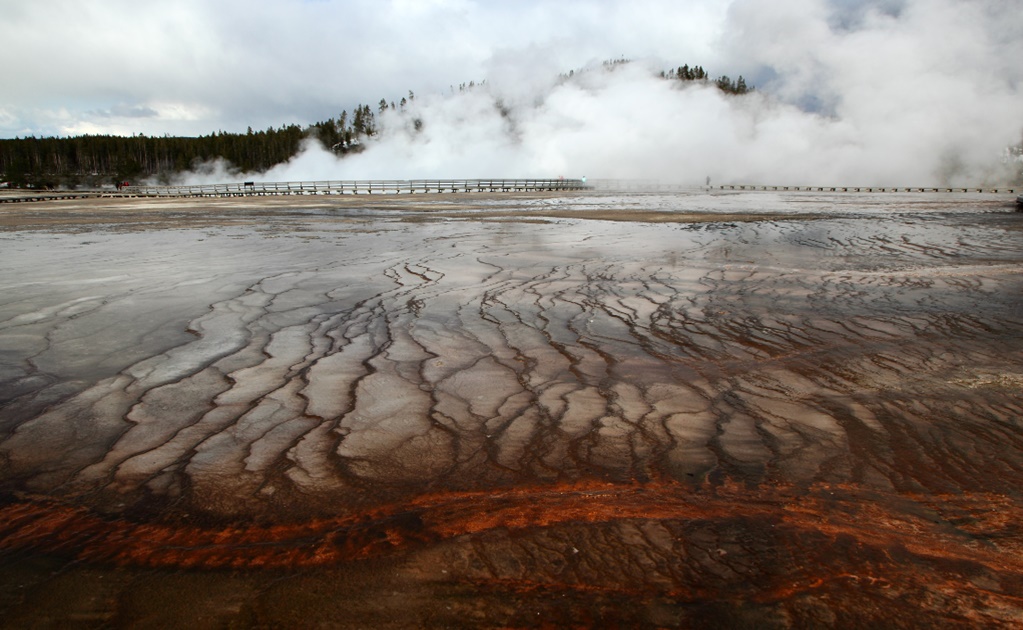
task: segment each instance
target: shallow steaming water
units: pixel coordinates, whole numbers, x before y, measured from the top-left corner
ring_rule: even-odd
[[[694,623],[837,624],[897,619],[1002,622],[1023,620],[1023,540],[1013,519],[1023,516],[1023,216],[980,196],[754,195],[606,195],[481,202],[466,212],[512,208],[530,220],[483,220],[395,214],[392,209],[316,207],[215,213],[196,228],[183,219],[81,222],[0,231],[0,550],[0,570],[12,594],[0,598],[0,613],[29,623],[92,614],[100,622],[134,623],[157,614],[155,602],[182,601],[182,592],[206,584],[191,606],[219,622],[299,625],[311,615],[327,623],[531,625],[575,620],[667,625]],[[541,218],[544,209],[616,209],[782,215],[768,220],[655,223]],[[109,579],[100,596],[69,596],[63,578],[86,570]],[[330,618],[338,591],[347,589],[348,618]],[[310,579],[322,580],[321,598],[306,594]],[[415,594],[396,603],[386,595],[394,590]]]

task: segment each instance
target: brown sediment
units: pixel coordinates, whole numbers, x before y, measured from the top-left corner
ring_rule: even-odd
[[[24,204],[0,205],[0,229],[57,229],[70,227],[103,226],[125,229],[146,229],[258,224],[273,220],[290,209],[377,212],[407,221],[451,220],[535,222],[556,219],[594,220],[624,222],[669,223],[743,222],[773,220],[810,220],[822,217],[811,213],[792,214],[774,211],[747,212],[693,211],[682,206],[671,210],[652,210],[641,206],[598,209],[568,203],[568,208],[530,203],[562,197],[573,201],[574,193],[525,192],[521,193],[451,193],[403,196],[398,195],[268,196],[187,199],[171,198],[161,199],[105,198],[57,200]],[[337,216],[320,220],[335,222],[341,220]]]
[[[58,554],[78,564],[167,570],[334,571],[374,572],[379,563],[400,558],[394,577],[407,589],[433,588],[437,608],[500,593],[556,614],[586,619],[593,602],[621,598],[611,619],[652,598],[700,607],[722,603],[755,607],[762,621],[781,614],[802,625],[825,613],[825,618],[880,621],[897,625],[945,618],[951,625],[1018,623],[1023,607],[1023,551],[1018,524],[1023,521],[1023,505],[1015,498],[997,494],[897,495],[841,484],[803,487],[730,484],[696,487],[667,482],[621,485],[592,482],[482,491],[430,494],[401,505],[386,505],[341,517],[288,525],[199,527],[138,522],[123,518],[107,518],[50,501],[23,500],[0,509],[0,551]],[[490,604],[486,619],[497,621],[501,607]],[[719,623],[730,614],[711,610],[709,617]],[[554,609],[543,603],[553,597],[559,602]]]
[[[33,205],[0,251],[8,276],[0,312],[4,376],[0,396],[0,559],[44,558],[119,575],[150,571],[179,577],[228,569],[245,574],[374,575],[361,591],[368,600],[395,584],[429,593],[430,610],[480,597],[480,619],[493,625],[532,625],[502,608],[505,597],[534,605],[567,593],[567,610],[596,621],[611,608],[653,625],[673,625],[645,608],[658,598],[695,606],[742,601],[781,615],[780,627],[884,619],[884,607],[951,623],[1011,623],[1023,616],[1021,372],[1023,329],[1018,232],[998,214],[791,218],[731,224],[725,207],[705,214],[715,225],[642,225],[676,213],[654,208],[614,211],[589,198],[571,208],[468,210],[443,198],[391,213],[407,200],[375,199],[333,215],[327,200],[208,201],[186,208],[181,201],[74,208]],[[550,227],[531,222],[559,216],[634,219],[631,225],[569,220]],[[490,217],[491,222],[441,221],[406,225],[393,217]],[[125,228],[79,236],[106,222]]]
[[[124,517],[103,517],[84,507],[67,506],[48,499],[16,500],[0,508],[0,549],[12,550],[32,548],[85,560],[152,567],[253,568],[297,568],[329,565],[406,551],[437,542],[495,531],[520,532],[573,524],[596,524],[635,520],[719,523],[741,518],[768,528],[818,534],[833,541],[848,536],[859,544],[879,549],[898,548],[920,557],[951,562],[972,562],[1023,578],[1023,540],[1017,538],[1023,517],[1023,506],[1016,497],[985,493],[966,493],[950,495],[889,495],[840,483],[805,488],[727,483],[705,487],[663,482],[623,485],[579,482],[567,484],[424,495],[402,505],[385,505],[332,519],[317,519],[295,524],[206,527],[133,521]]]

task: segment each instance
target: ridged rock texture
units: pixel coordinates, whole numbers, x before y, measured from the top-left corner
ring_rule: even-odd
[[[0,231],[0,615],[18,625],[76,619],[87,624],[182,625],[278,625],[563,627],[567,625],[817,627],[1023,625],[1023,222],[998,202],[884,195],[591,195],[487,198],[454,213],[422,201],[380,208],[316,204],[216,206],[198,218],[165,202],[103,218],[101,201],[71,211],[64,225],[21,223]],[[722,220],[594,221],[584,213],[647,208],[682,213],[695,203]]]

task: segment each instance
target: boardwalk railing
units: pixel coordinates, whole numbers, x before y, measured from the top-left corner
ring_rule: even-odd
[[[1014,194],[1018,189],[1011,187],[922,187],[846,186],[780,186],[758,185],[723,185],[715,187],[721,190],[777,191],[816,192],[875,192],[936,193],[973,193]]]
[[[916,187],[896,186],[837,186],[773,185],[751,184],[696,185],[634,179],[627,180],[593,179],[590,183],[596,190],[617,191],[664,192],[735,191],[778,191],[801,192],[853,192],[862,193],[885,192],[910,193],[973,193],[996,194],[1016,194],[1022,189],[1018,186],[1007,185],[997,186],[941,186]]]
[[[139,185],[122,187],[119,192],[123,195],[161,197],[206,196],[285,195],[290,194],[308,195],[313,194],[394,194],[409,193],[550,191],[567,190],[581,190],[589,188],[584,181],[577,179],[461,179],[457,180],[361,180],[282,182],[250,182],[196,185],[160,186]]]

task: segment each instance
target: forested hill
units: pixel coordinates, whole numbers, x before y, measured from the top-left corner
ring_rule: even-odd
[[[294,124],[258,131],[249,130],[245,133],[219,132],[197,137],[89,135],[62,137],[0,139],[0,181],[12,187],[56,188],[93,187],[124,181],[156,180],[168,183],[175,174],[196,168],[200,164],[221,158],[244,173],[263,172],[294,157],[305,138],[315,138],[326,148],[340,155],[361,149],[377,132],[377,116],[390,109],[406,112],[413,110],[414,93],[410,91],[397,103],[382,98],[374,108],[361,104],[351,112],[343,111],[340,116],[303,127]],[[751,90],[741,76],[734,82],[725,75],[713,81],[702,67],[685,65],[660,73],[664,80],[711,83],[728,94],[741,94]],[[612,71],[630,60],[618,59],[603,63],[604,71]],[[477,87],[475,83],[459,86],[460,92]],[[561,77],[570,81],[574,72]],[[414,119],[417,128],[422,121]]]
[[[86,135],[66,138],[28,138],[0,140],[0,171],[13,187],[33,186],[42,188],[87,186],[91,187],[118,181],[137,181],[142,178],[171,174],[187,170],[197,163],[221,157],[245,171],[265,170],[288,159],[296,153],[306,133],[300,126],[290,126],[247,134],[217,133],[199,137],[171,137]]]

